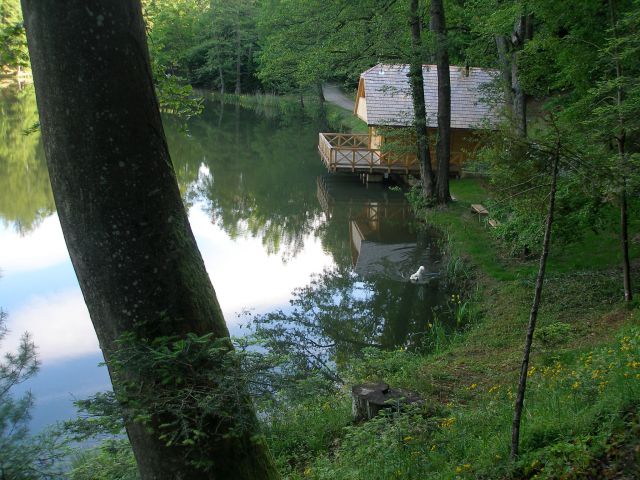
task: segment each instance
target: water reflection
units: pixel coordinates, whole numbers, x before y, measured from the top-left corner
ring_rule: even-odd
[[[431,278],[437,278],[440,265],[440,254],[437,248],[437,242],[440,236],[436,230],[423,227],[416,228],[416,221],[402,192],[390,189],[387,185],[374,184],[362,186],[354,176],[324,175],[317,178],[317,197],[330,222],[340,223],[345,221],[348,225],[348,233],[352,267],[357,274],[364,278],[383,278],[403,282],[408,280],[410,273],[414,272],[418,266],[423,265]]]
[[[238,107],[208,103],[204,115],[189,123],[190,136],[176,134],[176,129],[170,128],[169,144],[178,178],[187,202],[198,196],[204,201],[204,208],[213,223],[224,231],[233,239],[250,236],[261,240],[268,254],[280,254],[284,260],[293,258],[304,249],[304,237],[318,229],[321,211],[314,195],[314,177],[323,170],[316,157],[316,131],[312,125],[291,125],[281,120],[258,117],[252,112]],[[198,182],[198,171],[202,172],[204,166],[207,174],[201,176]]]
[[[0,89],[0,219],[22,235],[29,233],[38,227],[44,219],[54,212],[54,204],[39,133],[24,134],[38,119],[33,87],[20,90],[8,89]]]
[[[290,308],[252,317],[251,322],[258,335],[270,350],[287,358],[288,365],[283,370],[305,379],[320,370],[330,382],[337,380],[335,366],[345,364],[366,347],[428,349],[433,345],[434,325],[438,324],[446,330],[454,328],[448,302],[449,295],[444,284],[437,281],[441,265],[441,254],[438,248],[440,234],[416,223],[402,192],[391,191],[386,185],[374,184],[365,187],[354,177],[323,175],[317,178],[316,193],[326,217],[318,232],[323,244],[332,254],[335,264],[313,278],[310,284],[294,291]],[[434,281],[418,285],[410,282],[408,276],[423,264]]]

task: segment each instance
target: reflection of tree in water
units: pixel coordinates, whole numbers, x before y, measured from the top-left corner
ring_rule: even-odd
[[[329,377],[334,372],[333,365],[345,363],[365,347],[372,346],[387,349],[398,347],[416,348],[421,346],[421,340],[434,318],[433,309],[446,303],[446,294],[434,286],[420,285],[381,278],[362,280],[347,267],[337,267],[317,275],[309,285],[294,291],[290,309],[277,311],[252,317],[252,324],[265,347],[275,354],[286,356],[298,372],[305,372],[310,375],[317,371],[328,372]]]
[[[283,252],[283,258],[295,256],[303,247],[304,237],[315,230],[319,223],[320,208],[315,197],[315,171],[323,171],[315,151],[317,132],[312,126],[279,124],[276,120],[257,117],[254,113],[237,107],[208,104],[203,117],[193,120],[189,125],[191,136],[183,140],[178,137],[169,140],[176,172],[190,172],[181,176],[195,180],[202,165],[206,166],[209,175],[203,176],[196,187],[213,221],[233,238],[246,235],[260,237],[269,254]],[[225,108],[224,115],[220,117],[220,108]],[[196,142],[197,146],[184,146]],[[183,187],[183,193],[189,190]]]
[[[213,221],[233,237],[248,235],[261,238],[268,253],[282,253],[284,258],[295,256],[303,247],[303,239],[318,227],[321,213],[315,197],[314,177],[323,170],[316,153],[317,130],[300,117],[299,112],[279,113],[277,118],[267,118],[238,107],[209,103],[203,116],[191,120],[187,133],[182,129],[180,122],[165,116],[164,125],[178,183],[187,208],[202,197]],[[8,89],[0,90],[0,219],[24,234],[33,230],[48,216],[55,212],[55,208],[39,132],[24,136],[24,132],[38,120],[34,91],[29,88],[21,91]]]
[[[25,135],[25,131],[34,125],[38,118],[33,87],[22,90],[0,89],[0,218],[7,224],[11,225],[21,234],[26,234],[32,231],[47,217],[55,211],[53,198],[39,132]]]

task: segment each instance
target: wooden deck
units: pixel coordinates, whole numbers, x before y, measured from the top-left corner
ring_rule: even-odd
[[[414,155],[406,154],[394,154],[390,152],[384,153],[377,149],[369,148],[369,136],[364,134],[319,133],[319,140],[318,149],[325,165],[330,172],[377,173],[419,174],[419,164]]]

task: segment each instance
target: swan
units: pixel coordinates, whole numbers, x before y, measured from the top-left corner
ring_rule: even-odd
[[[410,281],[415,283],[423,280],[425,275],[425,268],[424,266],[420,266],[418,270],[413,274],[410,277]]]

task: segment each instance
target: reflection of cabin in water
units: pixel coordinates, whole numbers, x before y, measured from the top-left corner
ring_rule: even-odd
[[[394,192],[381,188],[353,188],[358,185],[350,177],[322,176],[317,178],[317,191],[318,199],[328,218],[341,221],[334,216],[343,215],[348,225],[348,230],[352,264],[356,273],[362,276],[379,274],[401,280],[400,272],[406,268],[410,269],[424,260],[427,245],[419,246],[416,240],[416,232],[409,227],[412,216],[411,209],[402,192]]]
[[[419,165],[413,148],[403,148],[404,152],[385,150],[385,144],[391,144],[390,138],[399,127],[411,126],[413,122],[413,105],[408,75],[409,65],[387,65],[379,64],[361,74],[353,113],[368,124],[368,134],[352,134],[320,133],[318,149],[325,164],[330,172],[419,174]],[[483,99],[488,95],[487,88],[498,76],[497,70],[450,66],[451,94],[451,173],[459,173],[465,160],[476,150],[479,142],[476,134],[479,130],[491,128],[498,122],[498,109]],[[423,65],[423,71],[428,130],[430,134],[432,163],[435,167],[435,149],[433,143],[436,137],[438,96],[437,91],[437,70],[435,65]]]

